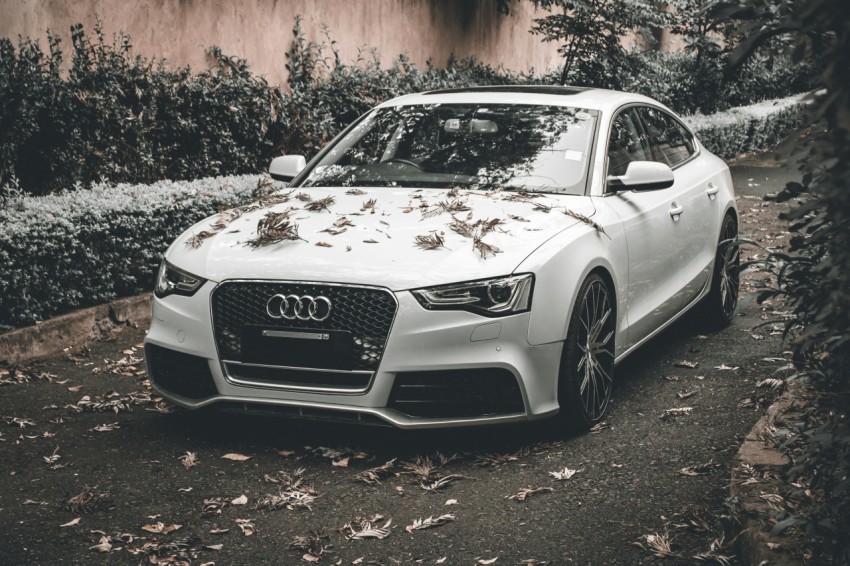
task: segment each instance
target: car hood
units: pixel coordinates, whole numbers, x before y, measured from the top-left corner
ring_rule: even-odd
[[[564,211],[590,217],[594,212],[592,199],[580,196],[439,189],[420,190],[383,188],[354,189],[316,188],[279,191],[258,202],[224,212],[200,222],[182,234],[170,247],[166,257],[175,266],[215,282],[231,279],[278,279],[377,285],[399,290],[509,274],[540,244],[580,221]],[[278,217],[297,229],[297,239],[266,243],[259,225],[266,219],[288,212],[288,217]],[[466,236],[451,227],[467,232]]]

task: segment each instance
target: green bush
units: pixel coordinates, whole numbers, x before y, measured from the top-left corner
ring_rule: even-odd
[[[196,222],[222,209],[245,203],[251,196],[271,190],[274,186],[263,177],[245,176],[155,183],[151,185],[99,185],[92,188],[44,196],[8,195],[0,208],[0,265],[4,266],[4,277],[0,278],[0,326],[22,326],[77,308],[104,303],[117,297],[131,295],[151,289],[162,251],[184,230]],[[695,117],[691,124],[705,145],[717,143],[724,147],[768,145],[776,142],[783,129],[802,108],[795,98],[707,117]]]
[[[43,194],[98,182],[147,183],[163,179],[189,179],[226,174],[253,173],[264,170],[271,158],[285,152],[313,156],[324,144],[357,117],[376,104],[394,96],[426,90],[477,85],[558,82],[558,75],[518,74],[484,65],[473,59],[448,61],[448,67],[419,69],[401,55],[384,69],[375,50],[364,50],[356,62],[344,64],[328,32],[324,43],[306,41],[298,20],[295,27],[292,48],[287,52],[288,94],[252,73],[246,61],[226,55],[214,46],[209,51],[212,68],[195,75],[187,68],[168,70],[161,62],[134,56],[129,36],[120,33],[110,44],[97,25],[91,41],[79,25],[73,27],[73,48],[69,71],[62,75],[63,54],[58,37],[49,35],[47,52],[31,40],[20,40],[16,49],[8,39],[0,39],[0,187],[16,186],[30,194]],[[653,96],[683,114],[712,111],[805,90],[813,70],[809,67],[794,68],[778,56],[771,66],[755,61],[725,83],[716,60],[703,70],[694,68],[694,58],[686,53],[659,53],[651,51],[577,63],[574,79],[593,86],[620,88]]]
[[[282,93],[251,73],[244,61],[224,56],[216,47],[209,51],[214,67],[195,76],[188,67],[172,71],[155,61],[133,56],[129,37],[120,33],[112,43],[107,43],[98,24],[93,42],[88,39],[80,26],[73,27],[73,54],[66,78],[60,74],[63,58],[58,37],[48,36],[49,51],[44,53],[37,43],[22,39],[16,51],[9,39],[0,40],[0,186],[16,183],[31,194],[44,194],[102,180],[114,182],[150,182],[166,178],[183,179],[261,170],[279,149],[280,139],[288,126]]]
[[[696,134],[702,144],[710,151],[722,158],[727,159],[739,154],[769,148],[805,124],[809,119],[806,111],[808,105],[802,100],[803,96],[794,96],[783,99],[766,101],[752,105],[736,108],[710,115],[697,114],[683,118],[685,122]]]
[[[99,185],[89,189],[44,196],[7,198],[0,210],[0,261],[4,275],[0,279],[0,326],[22,326],[77,308],[104,303],[116,298],[151,290],[162,253],[181,232],[196,222],[219,211],[246,202],[254,193],[267,191],[274,185],[264,177],[250,176],[208,178],[195,181],[164,181],[149,185]]]

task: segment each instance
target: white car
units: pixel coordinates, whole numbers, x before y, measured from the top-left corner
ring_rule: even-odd
[[[269,169],[273,178],[290,181],[287,187],[194,225],[169,247],[158,276],[146,352],[151,384],[170,401],[188,409],[211,407],[392,424],[403,429],[526,421],[558,415],[562,423],[581,430],[599,422],[608,408],[616,364],[691,308],[700,306],[708,323],[728,325],[735,311],[738,290],[737,215],[730,173],[725,163],[708,151],[669,109],[648,97],[612,91],[567,87],[509,86],[455,89],[404,96],[385,102],[353,123],[308,164],[301,155],[276,158]]]

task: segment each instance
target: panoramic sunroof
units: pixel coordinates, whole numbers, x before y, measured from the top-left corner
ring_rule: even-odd
[[[422,94],[426,95],[456,93],[477,92],[495,92],[520,93],[566,95],[577,94],[591,89],[587,87],[561,86],[552,85],[506,85],[502,86],[485,86],[467,87],[429,91]]]

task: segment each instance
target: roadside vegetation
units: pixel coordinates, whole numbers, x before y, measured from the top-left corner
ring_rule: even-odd
[[[791,204],[791,210],[781,216],[791,222],[792,236],[788,253],[771,252],[764,265],[774,273],[773,286],[763,291],[760,299],[783,297],[792,310],[785,320],[786,336],[790,338],[797,371],[790,377],[800,385],[789,390],[801,402],[802,412],[794,424],[774,433],[791,459],[785,491],[779,495],[780,502],[772,529],[773,534],[803,533],[809,542],[805,555],[818,563],[850,564],[850,470],[850,244],[850,66],[850,5],[843,0],[777,0],[768,4],[748,0],[740,6],[723,8],[717,15],[750,35],[733,53],[729,63],[737,66],[751,59],[755,50],[766,42],[784,40],[796,61],[811,56],[819,57],[825,65],[817,86],[821,88],[813,114],[818,121],[805,159],[800,164],[801,180],[789,183],[774,199]]]

